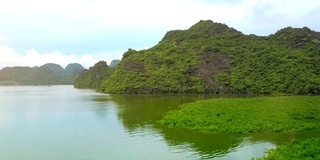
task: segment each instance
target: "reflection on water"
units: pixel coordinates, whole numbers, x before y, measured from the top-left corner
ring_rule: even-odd
[[[252,157],[262,157],[265,149],[270,149],[275,147],[275,145],[269,142],[258,141],[258,142],[251,141],[249,138],[244,138],[242,142],[237,146],[228,150],[225,154],[222,154],[215,159],[249,159]]]
[[[320,136],[320,131],[316,131],[304,133],[272,133],[268,132],[262,133],[245,135],[229,134],[209,134],[197,133],[181,129],[172,129],[157,124],[156,122],[162,118],[163,114],[171,109],[175,109],[179,104],[191,102],[204,99],[226,97],[222,95],[192,95],[187,95],[112,95],[112,101],[118,104],[119,111],[118,115],[126,130],[130,133],[135,134],[137,130],[141,130],[141,128],[145,128],[148,126],[162,135],[167,144],[172,148],[177,149],[184,149],[183,152],[188,152],[198,156],[202,159],[249,159],[252,157],[261,157],[266,154],[264,153],[265,149],[270,149],[281,143],[291,141],[296,138],[307,138],[313,136]],[[230,96],[234,97],[237,95],[232,95]]]
[[[178,129],[172,129],[156,124],[165,112],[175,108],[180,104],[195,101],[200,99],[217,98],[213,95],[109,95],[96,93],[91,90],[81,90],[75,89],[71,86],[41,86],[39,87],[0,87],[0,159],[29,160],[54,160],[58,159],[75,160],[134,159],[248,159],[262,156],[264,148],[272,148],[276,145],[297,138],[307,138],[311,136],[319,136],[320,132],[316,131],[305,133],[293,133],[289,134],[277,133],[265,133],[245,135],[225,134],[204,134]]]

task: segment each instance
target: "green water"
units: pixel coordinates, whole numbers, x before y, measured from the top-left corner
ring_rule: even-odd
[[[249,159],[253,157],[262,157],[264,149],[274,147],[278,144],[289,141],[295,138],[306,138],[320,135],[320,131],[314,131],[302,133],[265,133],[245,135],[223,134],[206,134],[196,133],[184,130],[171,129],[161,126],[156,123],[166,111],[173,109],[182,103],[190,102],[201,99],[216,98],[215,96],[201,95],[109,95],[96,93],[92,90],[83,90],[75,89],[71,86],[40,86],[35,87],[0,87],[0,160],[82,160],[129,159],[151,159],[155,160],[170,159],[174,160],[179,159]]]

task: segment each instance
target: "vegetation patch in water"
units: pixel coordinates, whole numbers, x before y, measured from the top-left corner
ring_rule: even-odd
[[[279,96],[277,97],[240,98],[224,98],[198,101],[193,103],[182,104],[178,109],[167,112],[160,123],[169,127],[176,128],[182,128],[209,133],[255,133],[264,131],[285,132],[305,131],[320,128],[320,96]]]
[[[320,138],[309,138],[311,139],[301,140],[295,140],[291,143],[287,143],[283,145],[281,145],[274,149],[271,149],[267,151],[268,155],[261,158],[258,158],[258,160],[291,160],[295,159],[299,160],[303,160],[320,159]]]

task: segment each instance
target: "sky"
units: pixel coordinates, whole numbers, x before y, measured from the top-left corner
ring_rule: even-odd
[[[114,59],[121,59],[124,52],[130,48],[137,50],[146,49],[155,45],[161,40],[167,31],[179,29],[187,29],[201,20],[210,20],[223,23],[238,30],[245,34],[253,34],[265,36],[275,33],[279,29],[290,26],[300,28],[305,26],[316,31],[320,31],[320,0],[314,0],[200,0],[78,0],[0,0],[0,69],[7,66],[40,66],[46,63],[56,63],[64,67],[69,63],[79,63],[88,68],[101,60],[107,61],[108,65]]]

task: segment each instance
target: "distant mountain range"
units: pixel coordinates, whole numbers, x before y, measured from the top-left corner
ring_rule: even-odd
[[[115,67],[119,62],[120,64],[120,60],[116,59],[117,60],[112,60],[109,67],[112,67],[110,68]]]
[[[19,67],[21,66],[13,67],[6,67],[1,70],[0,71],[0,85],[50,85],[69,84],[73,84],[75,80],[78,76],[81,71],[85,69],[84,68],[81,64],[75,63],[68,64],[66,68],[65,69],[58,64],[51,63],[47,63],[39,67]]]

